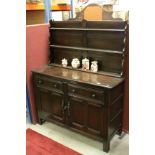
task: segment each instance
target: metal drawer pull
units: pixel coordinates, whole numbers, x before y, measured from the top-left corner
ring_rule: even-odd
[[[73,89],[72,92],[75,93],[75,89]]]
[[[70,116],[70,102],[68,102],[67,111],[68,109],[68,116]]]
[[[38,80],[38,84],[42,84],[44,82],[42,80]]]
[[[62,100],[62,105],[61,103],[62,110],[63,115],[64,113],[64,100]]]
[[[96,94],[92,94],[92,97],[95,98],[96,96]]]
[[[55,89],[57,86],[57,84],[54,84]]]

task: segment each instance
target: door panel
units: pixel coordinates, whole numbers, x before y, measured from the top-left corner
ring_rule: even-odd
[[[51,109],[51,114],[53,114],[49,117],[51,118],[58,121],[63,122],[64,122],[63,105],[64,107],[64,99],[63,95],[55,92],[50,92]]]
[[[38,87],[38,96],[37,94],[38,98],[37,100],[38,106],[38,111],[39,117],[46,120],[47,119],[52,119],[56,120],[60,122],[64,122],[63,105],[64,107],[64,99],[63,95],[53,91],[43,88]]]
[[[75,128],[82,130],[84,129],[85,125],[85,116],[86,108],[86,104],[83,100],[75,98],[70,98],[69,101],[69,105],[70,105],[69,109],[70,115],[69,114],[70,125]]]
[[[94,102],[88,101],[83,100],[78,98],[72,97],[70,97],[69,102],[70,107],[69,108],[70,116],[69,114],[70,126],[71,126],[75,128],[83,131],[94,135],[97,136],[102,136],[103,134],[103,125],[104,121],[103,110],[103,104],[99,104]]]
[[[38,107],[39,117],[46,120],[54,120],[60,122],[64,124],[66,123],[73,128],[92,134],[96,136],[103,136],[103,125],[105,124],[104,119],[104,104],[100,103],[90,100],[86,100],[81,98],[69,96],[67,100],[65,100],[65,95],[64,95],[53,90],[49,90],[44,88],[38,87],[38,104],[39,102]]]
[[[50,104],[49,91],[48,89],[37,87],[37,105],[39,118],[45,119],[50,116],[51,112]]]
[[[88,101],[87,116],[87,130],[88,132],[97,136],[102,135],[103,125],[103,117],[104,119],[103,112],[103,106],[104,105],[95,103],[89,102]]]

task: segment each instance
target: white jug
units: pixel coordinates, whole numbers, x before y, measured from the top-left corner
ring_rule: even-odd
[[[80,62],[78,58],[74,58],[71,63],[72,67],[76,69],[79,68],[80,64]]]

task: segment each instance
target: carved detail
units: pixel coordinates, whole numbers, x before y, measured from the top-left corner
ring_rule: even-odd
[[[68,102],[67,108],[68,112],[68,116],[70,116],[70,102]]]
[[[112,5],[103,5],[103,6],[93,3],[95,4],[90,4],[84,8],[81,12],[78,13],[75,19],[77,20],[81,20],[86,19],[84,20],[100,20],[100,21],[104,19],[105,20],[115,19],[112,17]],[[98,12],[102,12],[99,14],[97,14],[101,16],[99,18],[98,16],[94,18],[94,17],[90,17],[89,18],[89,19],[88,19],[87,15],[85,18],[85,14],[87,13],[86,11],[90,8],[91,8],[93,12],[93,9],[95,10],[97,9],[94,9],[95,7],[97,8],[98,6],[99,10],[98,8]],[[92,18],[93,18],[93,19],[91,19]]]
[[[126,38],[124,38],[123,41],[124,45],[126,42]]]
[[[122,56],[122,61],[121,66],[122,64],[122,69],[121,76],[125,75],[124,74],[124,67],[125,57],[125,53],[123,53]],[[125,51],[125,48],[124,49]]]

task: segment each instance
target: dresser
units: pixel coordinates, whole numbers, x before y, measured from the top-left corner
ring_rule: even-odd
[[[128,29],[127,22],[123,21],[88,21],[84,20],[78,21],[52,21],[51,19],[49,29],[49,64],[36,69],[32,71],[34,88],[35,100],[37,106],[38,122],[40,125],[46,121],[53,122],[85,135],[99,140],[103,142],[103,151],[108,152],[110,148],[110,141],[115,134],[121,134],[122,130],[123,99],[124,95],[124,79],[125,67],[124,69],[126,50],[126,36]],[[96,72],[82,70],[82,59],[88,58],[90,62],[94,61],[98,61],[98,71]],[[80,61],[80,67],[77,69],[72,68],[71,62],[74,58],[78,58]],[[62,67],[62,59],[68,59],[68,63],[67,67]]]

